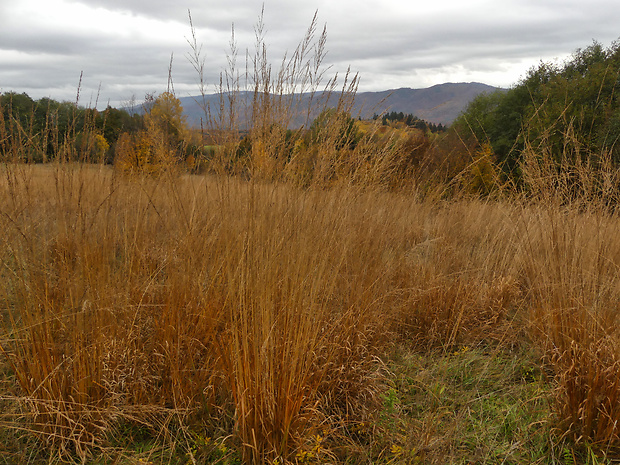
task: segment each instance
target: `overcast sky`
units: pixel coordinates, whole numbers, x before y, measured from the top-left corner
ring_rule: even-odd
[[[327,27],[327,55],[324,61],[330,75],[344,72],[349,67],[360,76],[360,91],[376,91],[403,87],[422,88],[445,82],[479,82],[502,87],[510,87],[541,61],[564,60],[578,48],[585,48],[595,40],[607,47],[620,36],[620,6],[616,0],[390,0],[266,0],[264,18],[269,57],[277,64],[285,52],[295,50],[316,12],[320,29]],[[189,8],[206,61],[205,78],[212,91],[225,67],[233,22],[237,46],[244,57],[246,48],[253,51],[255,28],[263,2],[250,0],[0,0],[0,92],[25,92],[34,98],[49,97],[59,100],[75,101],[81,72],[80,105],[93,106],[98,95],[98,107],[117,106],[134,97],[139,103],[147,92],[157,94],[167,90],[169,59],[174,55],[172,73],[176,94],[181,97],[198,94],[197,76],[186,56],[191,50],[187,42],[191,35],[188,17]]]

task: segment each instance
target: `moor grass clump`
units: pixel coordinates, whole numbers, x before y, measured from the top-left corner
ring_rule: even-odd
[[[352,193],[303,192],[289,187],[210,178],[136,179],[118,178],[110,168],[81,166],[18,166],[30,180],[27,184],[4,186],[21,208],[4,210],[7,229],[2,251],[6,277],[1,296],[8,304],[4,348],[35,431],[64,451],[84,455],[93,446],[102,448],[120,420],[156,426],[153,418],[169,415],[177,421],[199,407],[207,410],[233,403],[238,435],[255,461],[288,456],[320,421],[319,410],[362,414],[378,393],[381,378],[374,352],[378,314],[370,299],[377,296],[372,286],[382,272],[375,266],[358,273],[360,245],[370,242],[369,229],[351,230],[352,210],[366,210],[367,201]],[[353,279],[360,294],[351,290]]]

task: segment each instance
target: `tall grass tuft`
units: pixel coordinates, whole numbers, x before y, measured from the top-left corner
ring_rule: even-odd
[[[618,200],[617,173],[605,154],[584,154],[579,152],[579,145],[570,134],[564,134],[566,141],[561,161],[554,160],[544,140],[535,148],[528,144],[525,154],[524,173],[529,186],[533,186],[536,202],[525,207],[520,228],[525,239],[523,244],[524,276],[530,293],[529,301],[531,332],[544,351],[550,366],[554,369],[558,382],[555,403],[556,411],[561,423],[560,432],[578,443],[593,445],[602,451],[617,450],[620,437],[618,427],[620,416],[619,355],[618,312],[620,301],[618,270],[620,263],[620,244],[617,240],[618,218],[614,206]]]

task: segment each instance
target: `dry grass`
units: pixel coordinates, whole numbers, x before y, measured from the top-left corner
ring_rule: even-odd
[[[618,453],[620,412],[618,374],[620,369],[617,332],[620,289],[618,278],[620,247],[616,232],[619,226],[616,206],[618,199],[617,180],[618,172],[607,154],[585,154],[570,132],[564,135],[565,141],[560,165],[553,158],[545,139],[535,148],[528,144],[526,149],[523,170],[528,183],[534,190],[533,203],[525,208],[519,227],[524,238],[522,255],[524,280],[528,291],[527,309],[529,316],[530,333],[545,355],[545,359],[556,375],[555,410],[559,420],[558,432],[578,444],[592,446],[612,457]]]
[[[125,417],[147,423],[154,407],[176,412],[233,397],[239,437],[255,461],[287,455],[316,422],[318,404],[329,410],[364,411],[378,387],[366,379],[376,378],[373,345],[381,336],[376,284],[383,273],[380,250],[372,250],[377,229],[360,228],[356,212],[365,212],[375,200],[349,192],[304,192],[289,187],[207,178],[120,180],[109,170],[81,166],[33,167],[5,165],[8,180],[23,177],[27,182],[3,182],[5,197],[15,199],[2,213],[6,230],[2,256],[5,277],[2,292],[9,332],[3,345],[35,424],[47,440],[60,441],[61,449],[85,454],[84,448],[102,439],[115,420]],[[374,266],[360,265],[364,259],[374,262]]]
[[[109,449],[122,424],[142,426],[152,433],[193,442],[191,430],[210,427],[228,415],[244,459],[256,463],[298,459],[313,450],[313,436],[327,433],[346,442],[356,425],[372,423],[383,410],[392,375],[382,362],[397,346],[421,354],[437,347],[449,354],[464,345],[490,348],[496,354],[524,349],[533,340],[556,381],[556,414],[574,441],[594,444],[611,454],[617,442],[617,339],[616,330],[618,241],[616,216],[603,210],[478,200],[446,202],[423,200],[406,193],[390,193],[353,187],[300,189],[291,185],[214,176],[119,178],[111,168],[82,164],[4,165],[1,187],[2,253],[3,350],[18,388],[2,395],[10,404],[23,406],[11,425],[32,430],[60,455],[85,457]],[[330,446],[338,457],[339,445]],[[330,457],[326,442],[321,450]]]
[[[48,460],[152,461],[194,463],[361,463],[558,462],[583,446],[609,458],[618,452],[620,407],[618,322],[620,243],[617,238],[618,216],[613,208],[615,172],[609,163],[572,165],[570,171],[559,170],[542,147],[528,151],[523,170],[528,195],[513,191],[492,199],[420,195],[405,143],[369,133],[353,138],[346,114],[354,96],[357,78],[347,79],[336,105],[340,111],[323,113],[327,122],[310,133],[285,131],[300,103],[287,92],[319,90],[325,34],[315,40],[316,19],[293,55],[272,78],[260,25],[252,71],[246,76],[254,92],[248,140],[240,142],[241,111],[234,104],[240,93],[234,44],[228,72],[222,77],[223,103],[216,122],[205,107],[205,117],[221,137],[217,157],[204,161],[212,173],[195,177],[164,169],[158,177],[121,175],[110,167],[68,162],[69,146],[58,147],[59,159],[46,165],[25,164],[32,151],[22,129],[0,120],[0,138],[8,143],[0,178],[0,279],[3,419],[5,430],[28,432],[6,437],[17,444],[34,434],[39,447],[27,461]],[[154,450],[131,452],[137,437],[149,437]],[[203,70],[198,44],[193,41],[194,65]],[[11,450],[8,461],[25,457]],[[438,192],[454,191],[454,186],[439,186]],[[318,101],[315,112],[328,108]]]

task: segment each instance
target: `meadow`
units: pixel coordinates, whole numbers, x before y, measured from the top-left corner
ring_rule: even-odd
[[[2,165],[2,346],[3,460],[7,463],[56,463],[67,459],[96,463],[499,463],[578,463],[614,457],[618,442],[617,324],[619,243],[617,214],[594,204],[567,205],[527,201],[421,199],[412,194],[345,185],[316,189],[212,175],[198,176],[125,177],[104,164],[54,163],[46,165],[10,164]]]
[[[468,160],[457,160],[421,132],[374,122],[355,122],[349,113],[358,78],[347,76],[335,109],[319,106],[308,132],[287,130],[298,106],[295,91],[315,92],[319,85],[325,35],[315,38],[315,22],[281,71],[271,73],[258,26],[257,55],[250,73],[254,97],[242,140],[234,102],[239,90],[234,55],[228,58],[232,68],[222,79],[222,107],[231,110],[210,121],[213,136],[204,159],[192,158],[192,169],[179,153],[188,132],[170,123],[177,104],[171,92],[154,104],[137,136],[126,136],[112,165],[95,123],[80,132],[70,124],[64,137],[33,129],[13,118],[0,119],[0,329],[0,460],[5,463],[180,464],[394,464],[537,463],[542,464],[611,463],[620,455],[620,335],[618,331],[620,249],[617,170],[612,163],[558,165],[543,146],[526,143],[520,161],[521,185],[499,179],[488,144],[473,145]],[[204,65],[194,36],[193,63],[200,75]],[[335,94],[335,79],[326,85]]]

